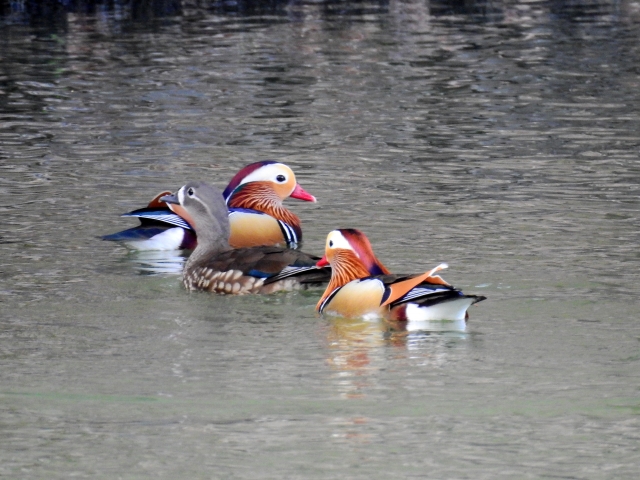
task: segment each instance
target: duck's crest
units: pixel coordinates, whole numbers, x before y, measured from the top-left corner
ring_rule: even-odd
[[[375,275],[390,274],[390,272],[377,258],[373,252],[373,249],[369,240],[360,230],[354,229],[340,229],[340,231],[347,240],[369,272],[370,275]]]
[[[278,162],[271,160],[264,160],[262,161],[256,162],[248,165],[241,169],[231,180],[223,192],[223,196],[227,202],[232,193],[240,184],[242,180],[256,170],[266,165],[278,163]]]

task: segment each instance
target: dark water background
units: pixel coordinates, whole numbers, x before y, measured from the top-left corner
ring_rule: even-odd
[[[0,344],[0,476],[10,478],[375,478],[494,479],[531,478],[636,479],[640,473],[639,179],[640,119],[640,3],[634,2],[273,2],[2,3],[0,29]],[[161,257],[166,273],[153,273],[154,259],[97,238],[136,223],[118,215],[143,205],[158,192],[202,177],[222,187],[243,164],[266,158],[287,162],[319,203],[287,202],[303,220],[306,252],[321,253],[328,230],[354,226],[367,232],[379,256],[394,271],[423,271],[443,261],[451,266],[444,277],[466,291],[490,298],[475,308],[465,331],[397,332],[377,323],[319,318],[313,311],[320,292],[237,298],[185,293],[171,267],[178,254]]]

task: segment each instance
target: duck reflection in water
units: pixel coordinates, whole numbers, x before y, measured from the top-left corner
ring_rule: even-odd
[[[125,258],[125,261],[132,263],[137,271],[142,275],[174,275],[179,276],[181,275],[188,256],[190,252],[182,250],[155,251],[131,250]]]
[[[333,377],[339,397],[349,399],[364,399],[368,392],[376,389],[380,374],[399,362],[431,368],[440,368],[448,362],[452,344],[467,343],[466,322],[452,322],[446,321],[430,322],[421,330],[407,330],[407,322],[398,322],[381,319],[374,320],[354,319],[334,316],[327,318],[327,362],[334,372]]]

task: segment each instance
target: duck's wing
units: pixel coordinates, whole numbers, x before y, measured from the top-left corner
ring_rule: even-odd
[[[453,288],[435,273],[449,267],[445,264],[440,264],[431,270],[425,273],[404,278],[398,277],[391,279],[387,277],[387,281],[385,281],[385,292],[381,301],[381,306],[391,305],[410,294],[412,290],[420,284],[439,285],[446,287]]]
[[[162,225],[142,225],[101,237],[103,240],[119,242],[134,250],[171,250],[194,249],[197,243],[196,236],[194,231],[181,228]]]
[[[203,266],[215,272],[238,271],[244,276],[249,276],[264,280],[265,285],[285,279],[294,277],[301,283],[310,283],[327,282],[330,278],[330,268],[315,266],[320,257],[313,256],[297,250],[277,247],[256,247],[230,250],[217,255],[206,262]]]
[[[135,227],[100,237],[104,240],[120,242],[135,250],[159,250],[192,249],[196,247],[196,233],[185,220],[168,209],[147,207],[122,215],[126,217],[134,217],[140,219],[140,225]]]
[[[139,218],[142,224],[161,224],[170,225],[186,229],[187,230],[193,230],[192,226],[183,218],[170,210],[170,209],[161,207],[153,208],[145,207],[121,215],[124,217],[130,217]]]
[[[487,298],[479,295],[467,295],[447,283],[438,276],[428,275],[434,271],[420,275],[406,278],[393,279],[385,278],[386,289],[381,304],[389,307],[388,318],[395,320],[410,321],[458,320],[464,320],[468,317],[467,310],[470,306]]]

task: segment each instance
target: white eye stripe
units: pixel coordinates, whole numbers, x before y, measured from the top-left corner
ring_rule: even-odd
[[[240,184],[243,184],[255,181],[272,181],[278,183],[284,183],[289,182],[293,174],[289,168],[283,164],[275,163],[277,164],[272,164],[264,165],[248,175],[242,180]],[[285,181],[283,182],[276,179],[281,175],[285,177]]]
[[[336,230],[331,232],[328,236],[327,240],[327,244],[328,248],[339,249],[346,249],[354,251],[352,247],[348,241],[342,234],[342,233]]]

